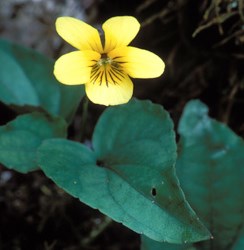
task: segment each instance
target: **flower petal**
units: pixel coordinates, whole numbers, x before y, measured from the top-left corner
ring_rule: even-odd
[[[100,59],[101,55],[98,53],[94,51],[76,51],[69,53],[62,56],[55,62],[54,69],[54,74],[58,81],[59,81],[64,84],[70,85],[74,85],[83,84],[89,81],[92,66]]]
[[[135,18],[131,16],[117,16],[119,17],[114,17],[109,19],[104,23],[102,27],[104,31],[105,35],[105,44],[104,53],[107,53],[115,48],[123,46],[127,46],[134,38],[137,34],[140,28],[140,25],[136,18]]]
[[[78,19],[70,17],[59,17],[56,21],[56,29],[58,33],[63,39],[76,48],[80,50],[93,50],[99,52],[100,54],[103,50],[100,37],[97,29],[96,29],[84,22]]]
[[[127,75],[120,71],[116,71],[112,69],[110,65],[107,65],[106,68],[101,67],[99,70],[91,72],[91,80],[85,85],[88,98],[93,102],[97,104],[107,105],[116,105],[126,103],[131,99],[133,92],[133,83]]]
[[[124,71],[130,76],[134,78],[152,78],[159,77],[164,71],[165,65],[161,58],[159,57],[155,54],[149,51],[133,47],[127,46],[129,47],[123,47],[115,49],[112,51],[108,53],[108,56],[116,62],[120,64]]]

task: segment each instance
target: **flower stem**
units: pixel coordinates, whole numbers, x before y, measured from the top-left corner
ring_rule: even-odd
[[[80,128],[80,141],[83,141],[85,138],[86,132],[86,128],[88,113],[88,108],[89,100],[86,95],[85,97],[84,95],[82,107],[82,112]]]

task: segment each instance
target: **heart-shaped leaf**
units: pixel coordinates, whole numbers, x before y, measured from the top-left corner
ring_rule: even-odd
[[[17,107],[24,107],[26,110],[36,108],[43,109],[54,115],[59,115],[69,121],[70,121],[81,99],[84,95],[84,86],[66,86],[57,82],[53,75],[53,61],[37,52],[33,50],[6,41],[0,40],[0,100],[7,105],[11,105]]]
[[[53,118],[36,112],[31,114],[21,115],[14,120],[5,125],[0,127],[0,162],[9,168],[25,173],[29,171],[33,170],[37,168],[36,157],[36,152],[42,141],[48,138],[66,137],[66,123],[63,119],[59,118]]]
[[[237,240],[244,222],[244,201],[243,197],[244,183],[244,144],[243,140],[230,130],[227,126],[208,117],[208,108],[198,100],[189,102],[186,106],[182,117],[180,121],[179,130],[181,137],[179,148],[179,156],[177,162],[177,171],[181,185],[186,194],[187,199],[211,232],[213,235],[214,239],[208,242],[201,243],[200,249],[231,249],[236,240]]]
[[[160,106],[147,101],[138,101],[132,100],[129,104],[109,108],[103,113],[96,126],[92,140],[94,151],[78,143],[65,140],[46,140],[39,150],[39,163],[46,175],[53,179],[55,183],[72,195],[79,198],[83,202],[99,210],[137,232],[159,241],[165,241],[178,243],[188,241],[192,242],[209,238],[209,233],[199,220],[186,201],[175,175],[176,145],[172,122],[167,112]]]

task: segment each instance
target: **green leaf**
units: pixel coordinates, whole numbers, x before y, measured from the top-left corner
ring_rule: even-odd
[[[14,120],[5,125],[0,127],[0,162],[10,169],[13,169],[23,173],[36,169],[38,166],[36,162],[36,152],[42,141],[49,138],[62,137],[66,137],[66,123],[63,119],[59,118],[52,118],[36,112],[31,114],[21,115]]]
[[[233,247],[232,250],[243,250],[244,248],[244,232],[242,232],[242,233],[235,242]]]
[[[214,239],[208,242],[202,243],[203,249],[230,249],[238,237],[240,231],[243,226],[244,204],[243,194],[244,186],[244,144],[243,140],[230,130],[227,126],[208,117],[208,109],[204,104],[196,100],[188,103],[185,108],[184,112],[179,125],[179,133],[181,136],[179,147],[179,155],[177,163],[177,171],[181,185],[186,194],[187,199],[213,235]]]
[[[158,242],[150,239],[144,236],[141,236],[141,250],[195,250],[197,249],[193,246],[188,244],[173,244]]]
[[[34,107],[36,108],[43,109],[53,115],[59,115],[70,121],[81,99],[84,95],[84,86],[66,86],[58,82],[53,75],[53,61],[33,50],[6,41],[0,40],[0,100],[7,105],[10,105],[19,107],[23,107],[28,110]]]
[[[122,223],[136,232],[144,234],[153,239],[160,241],[165,241],[178,243],[186,241],[196,241],[205,239],[209,237],[209,233],[202,225],[186,201],[175,175],[176,146],[172,122],[167,112],[160,106],[147,101],[133,101],[128,104],[109,108],[103,113],[96,126],[93,137],[93,151],[78,143],[62,140],[46,140],[39,150],[39,163],[46,175],[53,179],[55,183],[72,195],[94,208],[98,208],[102,212],[117,221]]]

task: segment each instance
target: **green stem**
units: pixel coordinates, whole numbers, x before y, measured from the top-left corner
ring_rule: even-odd
[[[84,138],[86,133],[84,132],[86,132],[86,128],[88,113],[88,106],[89,100],[86,95],[85,97],[84,95],[82,109],[82,114],[80,128],[80,133],[79,137],[80,141],[82,141],[86,138]]]

